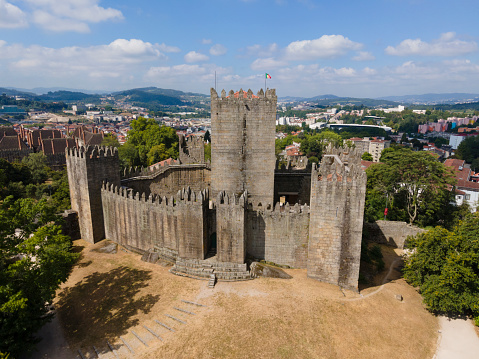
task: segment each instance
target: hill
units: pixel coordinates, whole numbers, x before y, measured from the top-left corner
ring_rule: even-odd
[[[54,101],[70,103],[71,102],[88,102],[99,103],[101,95],[95,95],[87,94],[80,92],[74,92],[70,91],[60,90],[61,91],[49,92],[46,94],[38,96],[34,98],[37,101],[51,102]]]
[[[451,104],[466,103],[475,102],[479,101],[479,94],[463,93],[428,93],[430,94],[415,95],[393,96],[382,97],[378,99],[385,100],[394,101],[402,103],[417,104],[425,104],[429,105],[440,104]]]

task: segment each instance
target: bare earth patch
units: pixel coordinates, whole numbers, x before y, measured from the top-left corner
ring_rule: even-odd
[[[79,348],[86,357],[96,357],[93,345],[102,358],[115,358],[107,344],[107,340],[118,357],[129,358],[247,358],[251,357],[284,358],[431,358],[435,352],[438,326],[437,319],[424,309],[420,295],[393,271],[383,289],[367,297],[307,278],[306,270],[293,269],[285,270],[293,279],[260,278],[247,282],[218,283],[214,289],[207,289],[206,282],[172,275],[167,268],[140,261],[140,255],[127,253],[120,248],[116,254],[99,253],[91,250],[100,247],[105,243],[91,245],[78,240],[75,245],[84,247],[82,259],[75,267],[67,283],[59,290],[56,306],[71,349],[76,352]],[[397,252],[385,255],[386,267],[397,257]],[[380,286],[373,286],[362,291],[363,295],[374,292]],[[181,301],[192,301],[207,306],[199,307]],[[395,300],[395,294],[402,294],[403,301]],[[165,324],[176,331],[170,331],[157,322]],[[169,315],[187,323],[183,324],[165,315]],[[134,353],[125,346],[122,339],[126,341]],[[188,311],[193,314],[182,312],[174,307]]]

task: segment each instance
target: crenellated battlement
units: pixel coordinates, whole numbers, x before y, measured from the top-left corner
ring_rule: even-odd
[[[276,102],[277,98],[275,89],[267,89],[265,93],[261,88],[255,96],[252,90],[244,91],[241,89],[236,93],[232,90],[229,91],[228,96],[223,88],[221,92],[221,98],[218,94],[214,88],[211,88],[211,101],[218,100],[225,102],[227,101],[232,102],[238,102],[253,101],[268,100]]]
[[[236,194],[229,194],[225,191],[221,191],[217,196],[216,200],[217,200],[216,204],[219,205],[226,205],[239,206],[245,208],[246,208],[247,201],[248,195],[247,191],[246,191],[239,196]]]
[[[86,147],[82,146],[79,148],[74,147],[70,148],[67,146],[65,154],[68,157],[72,157],[93,159],[110,158],[108,157],[114,158],[118,158],[118,149],[115,147],[91,146]]]
[[[180,134],[179,137],[179,162],[183,164],[198,163],[205,163],[205,156],[204,152],[205,148],[204,143],[204,137],[191,135],[193,136],[186,137]]]
[[[197,192],[192,191],[189,187],[185,188],[182,190],[178,191],[177,195],[173,197],[160,196],[153,194],[145,195],[147,193],[135,191],[130,188],[115,185],[108,182],[102,182],[102,192],[108,195],[122,197],[126,199],[130,199],[135,201],[169,207],[175,207],[181,204],[192,204],[207,205],[209,198],[209,191],[205,189],[205,190]]]
[[[323,157],[319,169],[314,163],[312,167],[312,180],[322,182],[354,182],[359,181],[361,182],[366,180],[366,173],[361,167],[361,154],[354,148],[344,147],[336,148],[329,145]]]

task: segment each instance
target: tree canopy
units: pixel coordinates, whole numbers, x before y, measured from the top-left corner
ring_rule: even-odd
[[[10,352],[13,356],[32,347],[35,342],[34,333],[50,319],[46,302],[51,302],[60,283],[65,281],[76,255],[69,251],[71,243],[68,237],[61,234],[57,213],[70,207],[69,189],[66,171],[52,171],[47,165],[42,154],[31,154],[20,163],[10,163],[0,158],[0,352]]]
[[[455,153],[456,157],[460,159],[465,160],[466,162],[471,164],[472,169],[476,169],[479,170],[479,136],[472,136],[464,139],[459,145]]]
[[[51,303],[60,284],[67,279],[71,267],[78,255],[70,252],[70,241],[68,237],[61,234],[61,227],[54,224],[56,208],[49,205],[46,199],[38,201],[28,198],[14,200],[10,195],[0,204],[0,352],[8,352],[15,355],[31,348],[35,343],[34,333],[52,318],[46,303]]]
[[[384,150],[381,159],[381,163],[374,164],[367,169],[367,174],[366,219],[371,220],[379,219],[383,216],[383,212],[387,201],[389,210],[388,217],[394,220],[406,220],[411,224],[417,222],[422,225],[436,224],[439,220],[444,220],[451,201],[451,195],[450,186],[454,185],[455,180],[450,170],[441,163],[431,154],[425,151],[415,152],[409,149],[399,147]]]
[[[411,284],[418,287],[428,308],[434,312],[461,315],[472,315],[476,317],[476,323],[479,323],[479,213],[469,214],[451,232],[441,227],[437,227],[408,240],[407,247],[413,251],[407,259],[404,271],[404,277]]]
[[[368,152],[364,152],[361,157],[362,160],[368,161],[372,161],[374,160],[372,155]]]
[[[129,166],[141,165],[145,167],[163,159],[171,158],[178,158],[178,137],[174,128],[163,126],[159,126],[154,119],[148,119],[140,117],[130,123],[131,129],[128,134],[127,141],[124,145],[119,148],[119,154],[122,164]]]

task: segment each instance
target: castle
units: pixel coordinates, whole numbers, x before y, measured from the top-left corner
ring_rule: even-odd
[[[125,171],[121,176],[117,149],[94,147],[67,149],[66,157],[72,205],[72,209],[78,213],[81,235],[83,239],[93,243],[107,238],[135,251],[147,253],[174,263],[171,273],[207,279],[213,274],[217,280],[243,280],[251,278],[246,258],[260,259],[297,268],[306,268],[309,277],[357,291],[366,183],[366,174],[361,168],[359,152],[349,148],[329,148],[320,165],[298,170],[289,166],[277,168],[275,156],[275,127],[277,99],[275,90],[260,90],[255,96],[251,90],[218,94],[211,88],[211,118],[212,134],[211,163],[205,161],[203,140],[180,137],[179,145],[180,153],[179,160],[168,165]]]

